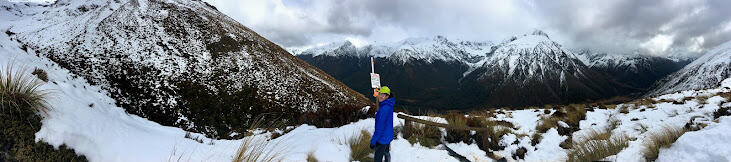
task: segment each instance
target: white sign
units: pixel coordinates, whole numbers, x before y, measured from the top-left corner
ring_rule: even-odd
[[[381,87],[380,83],[380,79],[379,74],[374,73],[370,73],[371,79],[371,84],[372,88],[379,88]]]

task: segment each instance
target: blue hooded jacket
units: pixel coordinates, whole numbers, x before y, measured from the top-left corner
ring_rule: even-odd
[[[394,136],[393,121],[393,108],[395,101],[392,97],[379,103],[379,108],[376,113],[375,122],[375,130],[372,138],[370,142],[372,145],[379,144],[388,144],[392,141]]]

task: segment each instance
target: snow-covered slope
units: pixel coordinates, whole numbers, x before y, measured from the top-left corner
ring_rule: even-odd
[[[483,61],[480,67],[468,73],[462,81],[470,86],[476,86],[478,90],[484,92],[481,97],[485,98],[484,103],[490,105],[500,105],[498,103],[514,106],[539,105],[549,103],[566,103],[570,101],[578,101],[590,99],[597,99],[627,93],[633,90],[624,85],[616,82],[607,76],[593,70],[582,63],[572,52],[565,49],[559,44],[553,41],[543,31],[536,31],[532,33],[513,37],[498,45],[496,49]],[[472,87],[467,87],[464,89],[475,89]]]
[[[133,113],[165,125],[178,126],[218,137],[228,137],[229,133],[245,125],[246,121],[263,112],[276,112],[283,116],[295,116],[298,111],[313,110],[332,107],[336,104],[364,105],[368,100],[320,70],[296,58],[277,45],[269,41],[205,3],[200,1],[172,0],[59,0],[49,6],[30,3],[15,3],[2,0],[0,4],[4,34],[20,42],[25,49],[47,57],[73,73],[86,79],[93,85],[98,85],[116,99],[116,104]]]
[[[647,94],[650,95],[655,95],[683,90],[698,89],[705,89],[718,86],[722,80],[731,76],[731,41],[730,41],[716,47],[678,71],[657,82],[652,91]]]
[[[371,56],[388,58],[392,60],[404,63],[410,60],[422,60],[427,62],[431,62],[435,60],[446,61],[454,61],[472,64],[484,58],[486,54],[490,52],[493,44],[489,42],[467,41],[452,41],[442,36],[436,36],[432,38],[410,38],[397,42],[390,42],[369,44],[358,48],[349,41],[335,42],[328,44],[303,50],[294,50],[294,55],[310,55],[314,57],[322,55],[331,56],[346,56],[367,57]]]
[[[690,62],[688,59],[678,59],[638,54],[615,54],[599,53],[589,50],[584,49],[575,51],[576,56],[586,65],[593,70],[605,73],[620,82],[638,88],[646,89],[658,80],[680,69]]]

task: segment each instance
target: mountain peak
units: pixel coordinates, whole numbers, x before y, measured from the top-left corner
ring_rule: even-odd
[[[546,33],[541,30],[535,29],[537,30],[535,30],[530,34],[532,35],[541,36],[545,36],[543,37],[549,38],[549,37]]]

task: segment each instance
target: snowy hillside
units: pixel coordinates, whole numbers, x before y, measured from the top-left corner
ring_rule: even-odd
[[[654,56],[650,56],[638,54],[616,54],[598,53],[587,49],[575,51],[576,56],[586,65],[590,68],[596,71],[602,72],[609,75],[618,81],[632,86],[638,88],[646,89],[658,80],[680,69],[690,62],[688,59],[678,59]]]
[[[269,41],[205,3],[200,1],[174,0],[167,1],[151,0],[59,0],[52,4],[42,5],[31,3],[15,3],[2,0],[0,14],[3,34],[20,43],[23,49],[46,57],[109,93],[117,105],[129,112],[169,126],[176,126],[217,137],[227,137],[241,127],[254,116],[262,112],[277,113],[283,116],[295,117],[297,112],[329,108],[339,104],[365,105],[367,99],[321,71],[294,57],[277,45]]]
[[[731,41],[720,45],[709,51],[677,72],[676,72],[657,82],[654,88],[648,95],[655,95],[683,90],[698,89],[705,89],[718,86],[722,80],[731,76]]]

